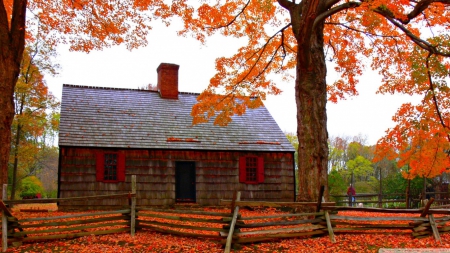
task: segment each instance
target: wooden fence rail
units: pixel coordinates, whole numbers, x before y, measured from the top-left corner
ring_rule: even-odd
[[[137,208],[136,221],[136,229],[148,229],[160,232],[192,237],[197,237],[208,238],[218,240],[222,239],[220,232],[225,232],[225,226],[230,224],[232,215],[230,213],[212,212],[189,210],[177,210],[148,208]]]
[[[131,199],[130,209],[101,212],[91,212],[52,217],[21,219],[15,217],[1,200],[0,207],[3,213],[2,231],[8,231],[2,235],[3,245],[7,242],[22,242],[53,239],[72,238],[89,235],[97,235],[124,232],[129,232],[134,236],[134,229],[147,229],[160,232],[183,236],[213,239],[225,246],[225,252],[230,252],[231,247],[237,247],[241,244],[269,241],[284,238],[322,236],[329,235],[331,241],[336,243],[335,234],[346,233],[370,233],[409,234],[417,238],[432,236],[440,242],[440,234],[450,231],[450,210],[443,206],[432,209],[433,197],[424,208],[416,209],[397,209],[365,208],[338,206],[333,202],[322,202],[322,197],[316,202],[278,202],[240,201],[239,193],[235,194],[235,200],[222,200],[221,203],[233,207],[232,211],[227,209],[212,211],[185,209],[170,209],[135,207],[136,188],[132,187],[132,193],[119,195]],[[246,216],[240,210],[244,207],[257,207],[255,206],[273,208],[289,207],[293,210],[306,206],[314,212],[302,213],[292,213],[281,212],[268,215],[256,216]],[[375,215],[371,217],[361,217],[357,215],[338,215],[342,211],[365,212],[375,212],[393,215],[379,217]],[[395,214],[411,214],[417,216],[405,217]],[[92,196],[88,198],[94,198],[99,196]],[[61,201],[68,201],[68,198]]]
[[[352,200],[349,196],[345,195],[330,195],[335,201],[338,205],[343,204],[351,206],[361,203],[364,204],[377,204],[380,209],[384,204],[395,203],[404,203],[407,208],[409,208],[414,204],[419,205],[422,199],[421,199],[420,195],[415,195],[403,193],[361,193],[354,196],[356,200],[352,202]],[[427,195],[436,196],[435,202],[440,203],[450,203],[449,199],[445,198],[445,196],[448,196],[448,192],[441,192],[437,191],[435,192],[426,192]]]
[[[90,235],[100,235],[122,232],[130,232],[130,215],[131,209],[119,210],[117,211],[88,213],[60,216],[14,220],[8,221],[8,237],[10,242],[18,242],[35,241],[53,239],[72,238]],[[21,228],[22,230],[16,233],[15,229]],[[88,231],[90,230],[95,228],[95,230]],[[96,218],[89,218],[94,216]]]
[[[19,245],[23,242],[70,238],[80,237],[90,235],[101,235],[125,232],[129,232],[134,236],[135,226],[135,218],[136,176],[132,175],[132,192],[124,194],[118,194],[95,196],[78,197],[54,199],[34,199],[7,201],[9,200],[0,201],[0,208],[2,211],[2,251],[6,252],[8,243]],[[130,209],[99,212],[78,213],[69,215],[22,219],[16,219],[5,203],[11,204],[28,203],[53,203],[63,201],[72,201],[92,199],[115,198],[130,198]],[[3,189],[6,189],[6,185],[4,185]]]

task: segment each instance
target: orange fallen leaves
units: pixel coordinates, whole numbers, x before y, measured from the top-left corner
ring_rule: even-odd
[[[10,247],[7,252],[45,252],[87,252],[91,253],[102,252],[182,252],[223,252],[223,247],[215,241],[164,234],[147,230],[139,230],[133,238],[129,233],[95,236],[88,236],[74,239],[62,240],[55,240],[43,242],[25,243],[21,246],[14,248]],[[336,234],[336,243],[332,243],[328,236],[316,238],[304,238],[280,240],[273,242],[243,245],[242,249],[232,252],[358,252],[377,252],[381,248],[450,248],[450,233],[441,234],[442,245],[438,244],[432,237],[421,239],[414,239],[409,235],[389,234],[385,235],[371,234]],[[58,212],[51,203],[44,206],[54,211],[47,213],[20,213],[18,208],[24,208],[23,204],[13,209],[13,214],[21,219],[42,216],[59,216],[66,213]],[[242,217],[255,216],[266,216],[281,213],[274,209],[262,209],[257,211],[242,210]],[[339,212],[340,215],[351,216],[393,216],[393,214],[383,214],[352,212]],[[223,210],[206,208],[202,211],[225,211]],[[38,205],[27,205],[29,209]],[[411,216],[404,214],[400,216]]]

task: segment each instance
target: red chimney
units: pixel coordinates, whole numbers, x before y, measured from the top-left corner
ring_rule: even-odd
[[[157,84],[157,88],[162,98],[174,99],[178,99],[178,73],[179,65],[167,63],[161,63],[157,69],[158,77]]]

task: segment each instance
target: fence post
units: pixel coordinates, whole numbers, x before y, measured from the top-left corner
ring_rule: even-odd
[[[382,199],[382,195],[380,192],[378,195],[378,208],[382,208],[382,202],[383,204]]]
[[[5,211],[5,210],[2,209],[2,252],[6,252],[7,250],[8,245],[7,244],[7,217]],[[7,200],[7,184],[3,184],[2,195],[2,200]]]
[[[337,243],[336,242],[334,234],[333,229],[330,218],[329,214],[330,213],[326,210],[324,214],[325,214],[326,224],[327,224],[327,228],[331,242],[333,243]]]
[[[228,253],[231,251],[231,246],[232,238],[234,231],[235,226],[239,211],[239,206],[236,206],[234,210],[234,212],[229,232],[227,238],[225,250],[225,251],[223,252]],[[236,195],[236,201],[240,201],[240,197],[241,193],[239,190]]]
[[[437,225],[434,218],[433,214],[429,214],[428,218],[429,218],[430,225],[432,229],[433,234],[436,241],[438,241],[441,245],[442,243],[438,228],[437,229]]]
[[[325,187],[323,184],[320,188],[318,200],[316,208],[316,212],[320,212],[321,207],[322,205],[322,201]]]
[[[136,216],[136,179],[136,175],[132,175],[132,194],[134,194],[131,198],[131,212],[130,216],[131,216],[130,226],[130,230],[131,236],[134,236],[135,234]]]

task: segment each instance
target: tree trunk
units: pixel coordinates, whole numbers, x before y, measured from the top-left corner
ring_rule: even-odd
[[[17,127],[16,139],[15,140],[14,155],[13,172],[12,179],[12,183],[10,199],[13,200],[15,199],[15,195],[17,186],[17,182],[18,162],[18,154],[20,143],[21,128],[22,129],[20,122]]]
[[[14,0],[12,14],[10,17],[6,11],[4,3],[0,1],[0,109],[0,184],[7,184],[8,178],[8,163],[11,145],[11,126],[14,116],[14,106],[13,99],[15,87],[19,74],[21,60],[22,60],[25,42],[25,28],[27,0]]]
[[[299,142],[298,153],[298,166],[299,188],[298,201],[318,201],[320,189],[322,185],[326,187],[324,197],[328,198],[327,168],[328,158],[328,142],[326,107],[327,98],[326,71],[323,36],[324,21],[319,21],[315,24],[318,13],[321,13],[326,10],[326,1],[316,0],[312,0],[296,4],[295,2],[283,1],[278,1],[282,6],[289,10],[292,26],[292,30],[297,42],[297,65],[296,70],[295,93],[297,112],[297,134]]]
[[[14,89],[17,78],[13,78],[13,75],[7,72],[17,73],[19,72],[14,70],[14,66],[8,64],[7,60],[5,65],[3,60],[0,64],[0,69],[3,69],[0,72],[0,138],[0,184],[3,185],[8,183],[8,166],[10,154],[11,142],[11,126],[14,116],[14,106],[13,99]],[[14,75],[17,76],[18,74]]]
[[[322,185],[326,187],[325,198],[328,198],[327,168],[328,158],[328,141],[326,106],[327,99],[326,80],[326,71],[325,58],[323,50],[323,41],[322,26],[313,32],[310,39],[310,49],[299,44],[297,58],[297,71],[296,75],[295,91],[297,110],[297,133],[299,140],[298,162],[299,166],[299,201],[317,201],[319,190]],[[305,59],[305,55],[309,55],[309,59]]]

